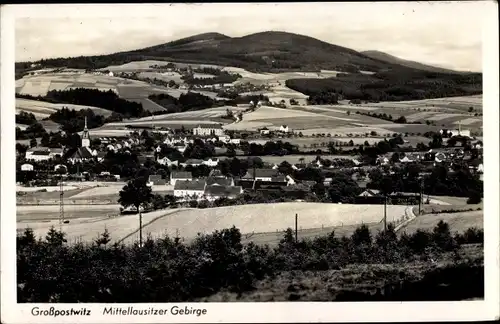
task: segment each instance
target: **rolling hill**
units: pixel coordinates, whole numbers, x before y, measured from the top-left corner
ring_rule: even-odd
[[[441,73],[465,73],[461,72],[452,70],[438,67],[424,64],[414,61],[406,60],[380,51],[373,50],[369,51],[362,51],[361,53],[371,58],[386,62],[393,64],[397,64],[411,68],[425,71]]]
[[[333,70],[349,72],[356,72],[360,70],[377,72],[389,70],[410,69],[406,66],[370,57],[351,49],[335,45],[311,37],[285,32],[267,31],[240,37],[231,37],[217,33],[205,33],[142,49],[106,55],[65,58],[47,59],[36,62],[45,67],[62,67],[86,69],[103,68],[112,65],[119,65],[133,61],[144,60],[160,60],[191,63],[200,63],[239,67],[256,72],[305,71]],[[30,65],[24,62],[15,64],[18,70]]]

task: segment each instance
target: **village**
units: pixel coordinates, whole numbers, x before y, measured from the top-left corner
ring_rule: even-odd
[[[482,178],[483,169],[482,156],[482,142],[471,137],[468,130],[441,130],[440,134],[446,141],[441,147],[401,152],[397,149],[377,156],[371,163],[358,154],[350,156],[324,156],[320,153],[304,155],[297,161],[291,163],[287,161],[288,150],[282,149],[271,153],[282,162],[269,163],[263,158],[245,155],[244,148],[249,146],[251,141],[267,144],[285,141],[295,132],[284,124],[276,132],[265,128],[252,133],[239,134],[232,131],[230,135],[219,124],[198,125],[191,130],[169,130],[161,133],[131,132],[129,137],[92,137],[85,120],[85,127],[81,137],[81,146],[72,152],[61,148],[33,147],[26,150],[24,156],[18,156],[18,179],[25,179],[18,185],[40,186],[70,181],[94,182],[99,181],[126,181],[134,176],[114,172],[105,168],[102,163],[111,154],[137,155],[139,167],[146,169],[153,164],[158,167],[148,170],[148,186],[164,187],[163,192],[170,193],[178,203],[196,201],[234,200],[244,193],[255,192],[268,196],[272,194],[286,198],[294,197],[297,201],[306,200],[309,195],[318,193],[318,185],[325,188],[332,185],[332,171],[346,172],[361,190],[352,203],[380,203],[384,200],[379,190],[367,187],[372,170],[382,170],[392,175],[395,169],[410,165],[419,165],[418,177],[430,176],[435,166],[443,166],[452,173],[455,165],[466,165],[470,172]],[[251,162],[244,168],[238,169],[233,159],[246,159]],[[379,140],[387,144],[402,135]],[[390,192],[393,197],[408,194]],[[153,169],[158,169],[161,173],[155,174]],[[94,165],[100,165],[98,173]],[[46,184],[40,181],[46,178]],[[234,152],[230,157],[228,151]]]

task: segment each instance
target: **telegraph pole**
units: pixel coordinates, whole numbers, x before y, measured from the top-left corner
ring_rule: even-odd
[[[387,196],[388,195],[384,194],[384,232],[388,231],[387,230]]]
[[[297,244],[298,242],[298,214],[296,214],[295,217],[295,240]]]

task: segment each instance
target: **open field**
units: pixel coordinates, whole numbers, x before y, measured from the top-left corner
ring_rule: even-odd
[[[416,217],[416,218],[399,231],[410,234],[419,229],[424,230],[432,231],[437,224],[441,220],[448,223],[452,232],[463,232],[471,227],[484,228],[484,211],[480,210],[480,211],[459,212],[453,213],[448,213],[428,214]]]
[[[368,133],[374,130],[380,132],[387,132],[384,128],[365,126],[362,122],[362,116],[357,116],[342,114],[331,112],[332,115],[326,115],[317,112],[305,111],[298,109],[286,109],[273,107],[263,106],[254,111],[244,115],[243,121],[225,126],[227,130],[256,130],[263,127],[267,127],[272,130],[277,130],[282,125],[287,125],[294,131],[299,131],[306,135],[310,135],[318,133],[330,133],[335,134],[354,133]]]
[[[26,228],[28,223],[30,227],[48,229],[50,226],[58,224],[59,210],[59,205],[33,206],[26,206],[17,206],[16,211],[18,224],[18,228]],[[120,205],[116,204],[112,205],[84,205],[66,205],[64,209],[65,214],[65,218],[74,219],[76,223],[88,222],[88,219],[95,219],[106,218],[110,215],[117,216],[119,212]],[[44,233],[39,234],[44,236]]]
[[[146,121],[148,125],[155,124],[162,121],[175,121],[190,120],[197,121],[204,124],[207,120],[214,119],[214,121],[219,121],[221,117],[226,115],[228,109],[232,111],[235,114],[243,111],[247,108],[244,107],[225,106],[219,107],[206,109],[202,110],[181,112],[142,118],[133,121],[132,124],[138,124]],[[130,122],[124,122],[124,124],[130,124]],[[226,122],[231,122],[231,120],[227,119]]]
[[[259,158],[263,160],[261,161],[273,164],[279,164],[285,160],[291,164],[297,164],[301,162],[300,159],[304,157],[304,163],[309,163],[316,159],[316,155],[286,155],[284,156],[259,156]],[[350,159],[354,159],[358,156],[344,155],[320,155],[324,159],[336,159],[343,158]]]
[[[326,236],[334,232],[337,237],[347,236],[348,237],[359,227],[359,223],[354,225],[350,225],[327,227],[312,229],[301,229],[300,224],[297,235],[299,240],[304,239],[313,239],[319,236]],[[253,242],[255,244],[262,245],[267,244],[271,246],[277,245],[284,235],[284,231],[275,231],[277,232],[261,233],[250,233],[242,235],[242,244]],[[372,235],[375,236],[379,231],[383,230],[383,223],[378,222],[374,223],[364,223],[369,229]]]
[[[201,232],[211,233],[215,230],[235,226],[245,234],[253,232],[257,233],[281,231],[294,226],[294,215],[298,213],[300,226],[304,229],[351,225],[380,222],[383,216],[383,207],[379,205],[352,205],[309,203],[277,203],[223,207],[206,209],[178,209],[157,211],[143,214],[143,234],[155,237],[166,235],[173,236],[178,234],[186,239],[191,239]],[[69,241],[80,239],[84,241],[92,240],[106,228],[110,231],[112,238],[116,241],[124,240],[125,244],[136,241],[138,237],[138,223],[137,216],[122,216],[111,218],[107,216],[118,210],[118,205],[109,205],[103,206],[95,205],[67,206],[67,214],[74,218],[71,223],[63,225],[63,229],[68,235]],[[57,219],[49,222],[27,221],[31,219],[36,220],[54,218],[58,216],[59,206],[19,206],[17,211],[18,219],[18,228],[32,227],[37,236],[44,235],[52,225],[58,225]],[[389,206],[388,211],[388,221],[399,220],[405,213],[407,206]]]
[[[16,98],[16,112],[24,111],[29,113],[33,113],[37,119],[42,119],[47,117],[51,114],[65,107],[75,110],[87,109],[91,109],[95,113],[106,117],[111,115],[111,111],[105,109],[89,106],[66,104],[54,104],[46,102],[41,101],[18,98]]]
[[[325,227],[351,225],[379,222],[383,219],[383,206],[377,205],[353,205],[310,203],[275,203],[273,204],[258,204],[201,209],[181,209],[176,213],[159,219],[144,227],[143,233],[156,237],[165,235],[174,236],[178,234],[188,240],[196,236],[199,232],[208,233],[218,230],[235,226],[244,234],[253,232],[258,233],[282,231],[289,227],[294,228],[295,214],[299,214],[299,226],[303,229],[311,229]],[[403,217],[408,206],[391,206],[388,210],[388,221],[394,221]],[[138,232],[126,238],[125,242],[131,243],[138,240]]]

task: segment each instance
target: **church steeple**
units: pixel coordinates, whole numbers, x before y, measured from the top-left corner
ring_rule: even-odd
[[[88,129],[87,124],[87,117],[85,117],[85,123],[84,128],[81,139],[82,145],[82,147],[90,147],[90,138]]]

